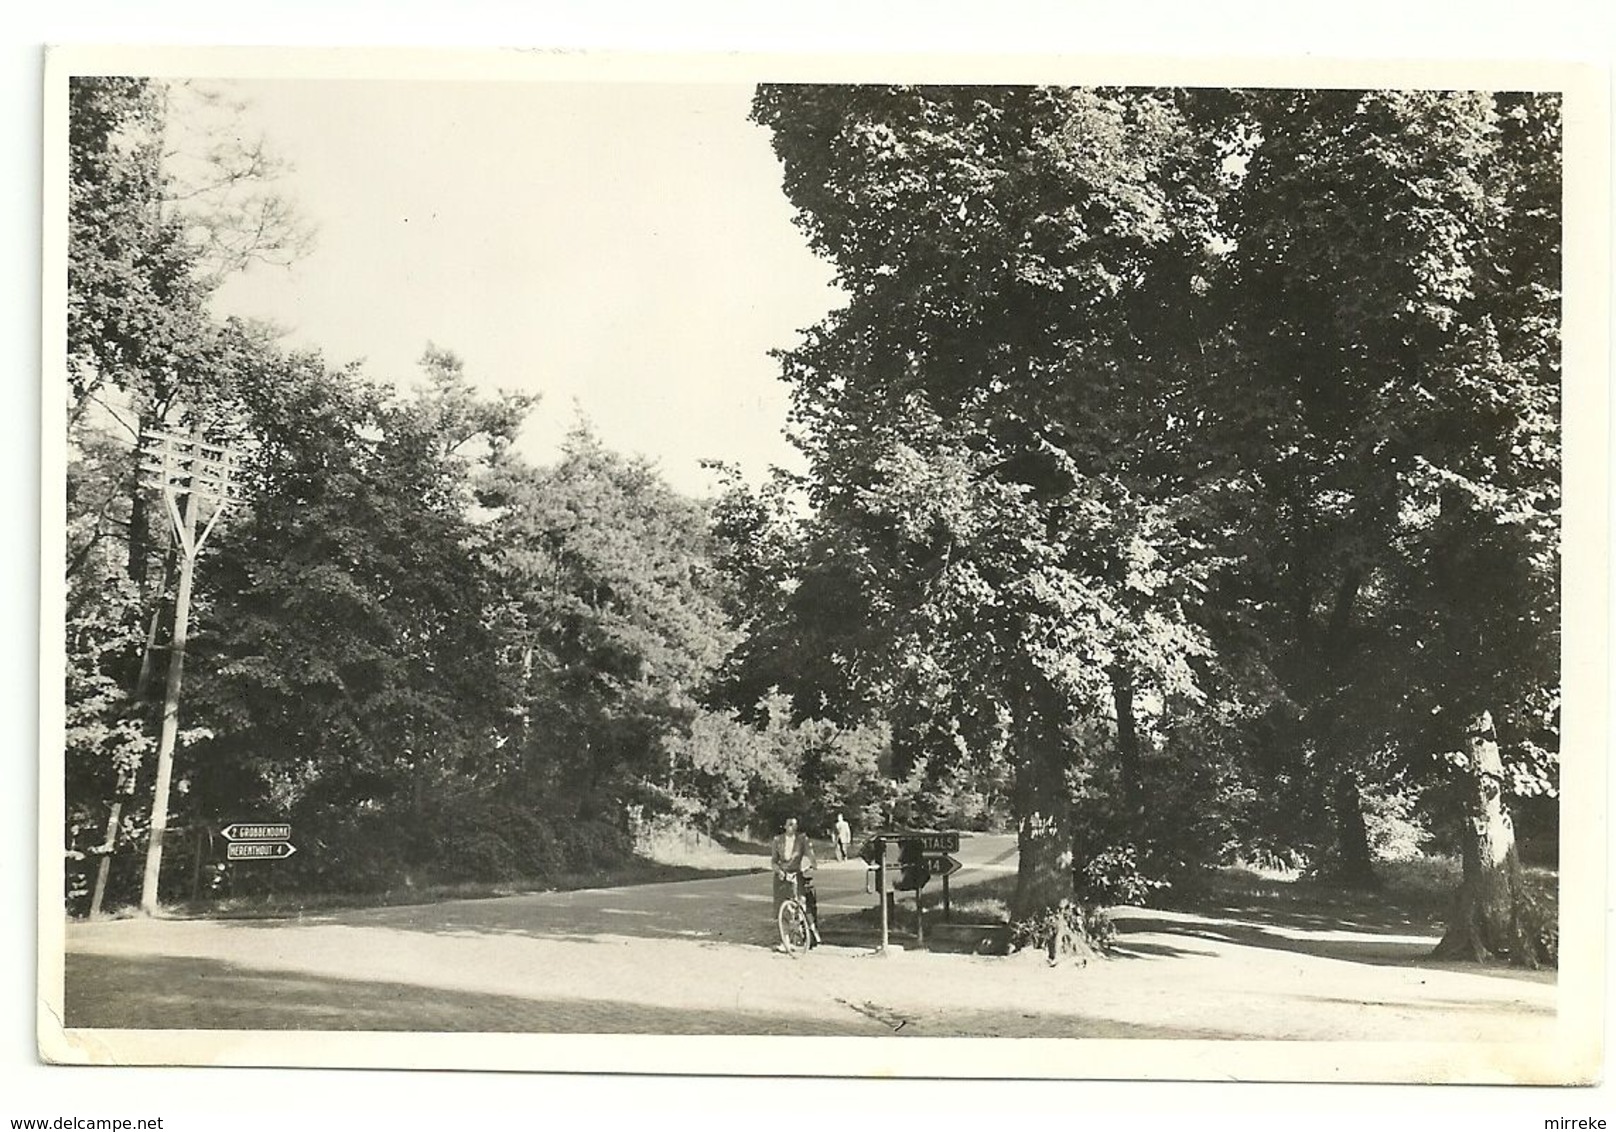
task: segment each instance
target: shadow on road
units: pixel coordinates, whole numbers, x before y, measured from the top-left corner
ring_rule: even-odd
[[[1441,927],[1426,917],[1418,916],[1392,906],[1339,897],[1289,901],[1275,901],[1210,897],[1168,907],[1211,917],[1242,920],[1289,930],[1322,932],[1345,931],[1364,934],[1421,935],[1441,936]]]
[[[402,983],[361,981],[292,971],[268,970],[202,958],[68,955],[66,973],[65,1024],[76,1029],[420,1032],[424,1033],[522,1033],[795,1036],[993,1037],[1013,1032],[1019,1036],[1122,1039],[1237,1038],[1239,1033],[1079,1016],[1070,1010],[958,1010],[915,1017],[873,1004],[830,998],[831,1014],[787,1014],[647,1005],[602,997],[543,998],[473,992]]]
[[[1228,907],[1180,917],[1156,914],[1147,909],[1118,910],[1112,914],[1125,951],[1147,954],[1172,953],[1169,957],[1212,953],[1129,939],[1144,933],[1304,954],[1315,957],[1370,965],[1441,969],[1526,981],[1554,983],[1554,971],[1529,971],[1503,964],[1455,964],[1430,958],[1440,933],[1426,926],[1404,922],[1367,923],[1314,914],[1265,909]]]
[[[1114,919],[1124,947],[1140,951],[1149,944],[1131,944],[1126,937],[1138,934],[1164,935],[1300,953],[1322,958],[1382,965],[1412,965],[1429,953],[1435,941],[1400,936],[1389,940],[1333,938],[1322,933],[1331,929],[1300,929],[1297,935],[1288,934],[1260,924],[1219,919],[1208,920],[1155,917],[1147,910],[1114,913]],[[1184,954],[1212,954],[1185,950]]]
[[[212,959],[68,955],[66,968],[65,1025],[74,1028],[348,1031],[711,1034],[748,1035],[869,1035],[887,1031],[878,1023],[853,1016],[840,1023],[827,1019],[706,1009],[676,1009],[600,998],[546,999],[462,991],[408,984],[358,981],[296,972],[257,969]]]
[[[1110,954],[1114,957],[1122,959],[1195,957],[1215,958],[1217,953],[1202,949],[1182,948],[1164,944],[1145,942],[1126,941],[1115,946]]]

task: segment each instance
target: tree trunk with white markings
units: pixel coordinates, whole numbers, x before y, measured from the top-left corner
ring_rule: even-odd
[[[1513,824],[1502,797],[1504,767],[1491,713],[1484,711],[1471,722],[1466,740],[1467,750],[1465,811],[1461,827],[1463,880],[1446,933],[1433,954],[1437,957],[1472,961],[1505,958],[1518,965],[1537,969],[1543,959],[1531,902],[1525,890],[1515,844]]]

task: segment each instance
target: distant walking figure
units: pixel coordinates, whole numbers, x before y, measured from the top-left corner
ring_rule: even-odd
[[[835,826],[835,848],[838,861],[846,860],[850,849],[851,831],[849,824],[841,813],[838,814]]]

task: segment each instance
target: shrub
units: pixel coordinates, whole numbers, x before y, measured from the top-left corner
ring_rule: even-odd
[[[1147,876],[1139,864],[1137,851],[1132,844],[1108,847],[1079,861],[1074,878],[1074,893],[1081,903],[1102,906],[1143,904],[1152,892],[1169,886],[1167,881]]]
[[[572,871],[585,872],[614,866],[623,863],[633,855],[633,842],[629,832],[601,820],[562,825],[556,830],[558,846],[566,868]]]
[[[1063,899],[1059,904],[1037,915],[1011,924],[1010,938],[1012,951],[1035,949],[1044,952],[1052,965],[1068,958],[1075,958],[1084,963],[1108,949],[1115,938],[1115,926],[1105,908]]]
[[[526,800],[478,793],[439,798],[418,813],[391,808],[340,811],[324,807],[291,814],[298,853],[287,860],[255,866],[231,866],[229,888],[233,895],[245,895],[268,890],[366,894],[427,885],[469,882],[542,881],[614,868],[633,857],[632,838],[626,830],[602,820],[575,822],[539,809]]]
[[[1557,893],[1553,887],[1542,883],[1530,874],[1523,874],[1521,892],[1515,908],[1515,927],[1520,946],[1532,954],[1522,965],[1533,966],[1531,960],[1542,966],[1557,967],[1559,934]]]
[[[232,866],[230,890],[238,894],[263,891],[274,877],[267,875],[268,868],[280,868],[278,888],[295,888],[307,891],[369,893],[383,892],[409,883],[423,861],[420,832],[390,812],[374,810],[345,814],[328,811],[294,816],[292,822],[299,853],[277,866],[264,866],[265,875],[249,881]]]
[[[548,877],[565,870],[567,865],[555,819],[519,799],[469,794],[441,805],[429,817],[430,871],[434,878],[445,881],[479,880],[490,881]]]

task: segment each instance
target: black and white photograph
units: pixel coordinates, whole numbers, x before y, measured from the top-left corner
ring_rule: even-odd
[[[1605,91],[1574,70],[1511,65],[1402,68],[1093,66],[200,48],[54,51],[45,71],[39,1049],[48,1062],[938,1077],[1589,1085],[1604,1072],[1606,361],[1603,351]]]

